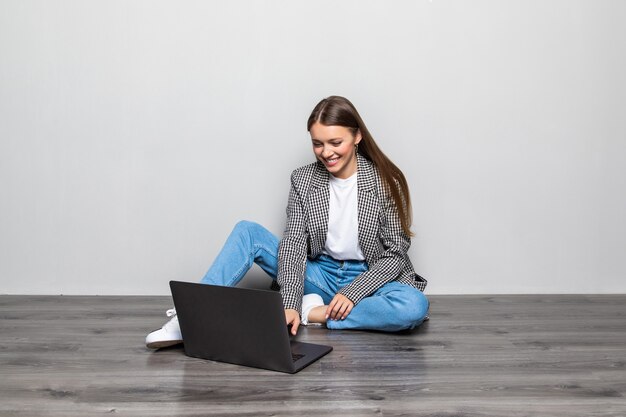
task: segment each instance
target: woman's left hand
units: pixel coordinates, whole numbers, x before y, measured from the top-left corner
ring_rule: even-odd
[[[343,320],[348,316],[354,306],[353,302],[345,296],[341,294],[336,294],[330,303],[326,311],[326,319],[339,320],[339,319]]]

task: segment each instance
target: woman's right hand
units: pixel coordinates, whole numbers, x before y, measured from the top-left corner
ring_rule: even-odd
[[[295,336],[297,332],[298,328],[300,324],[300,315],[298,311],[294,309],[285,309],[285,313],[286,321],[287,326],[291,325],[291,334]]]

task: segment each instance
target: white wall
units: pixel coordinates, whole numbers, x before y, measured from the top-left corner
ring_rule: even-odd
[[[416,238],[410,253],[418,272],[430,279],[428,293],[625,293],[626,285],[626,1],[534,1],[226,1],[0,1],[0,293],[47,294],[166,294],[168,279],[199,280],[237,219],[257,220],[279,235],[282,231],[290,170],[313,160],[305,127],[308,114],[320,98],[332,94],[347,95],[357,106],[379,144],[406,173],[413,195]]]

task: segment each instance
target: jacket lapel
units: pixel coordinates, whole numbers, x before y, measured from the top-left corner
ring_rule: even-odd
[[[357,176],[358,194],[358,232],[359,244],[364,255],[367,260],[374,258],[378,248],[372,247],[372,242],[378,242],[378,212],[380,208],[376,188],[376,174],[372,163],[359,154],[357,154],[358,172]]]
[[[311,188],[308,204],[309,236],[311,245],[310,250],[311,255],[320,253],[324,247],[327,235],[329,211],[329,173],[319,160],[312,177]]]

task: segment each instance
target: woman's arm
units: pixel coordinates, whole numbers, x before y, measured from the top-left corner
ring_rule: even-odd
[[[295,183],[295,177],[292,173],[291,180],[291,185],[286,213],[287,219],[285,231],[279,245],[278,258],[278,268],[277,281],[279,285],[284,307],[287,310],[292,309],[299,313],[301,310],[304,282],[304,275],[306,267],[307,246],[306,215],[303,206],[301,197]]]

